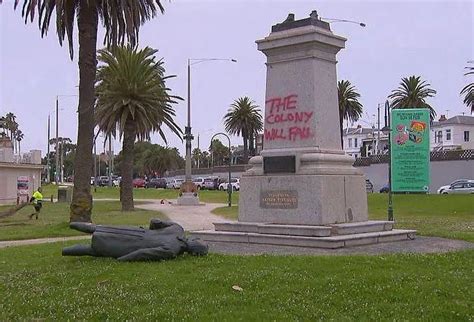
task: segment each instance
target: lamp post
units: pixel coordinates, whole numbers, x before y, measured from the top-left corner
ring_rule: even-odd
[[[59,141],[58,143],[59,138],[58,134],[59,130],[59,118],[58,120],[59,112],[59,97],[76,97],[79,95],[56,95],[56,136],[55,157],[55,161],[56,165],[55,170],[55,180],[56,186],[59,182],[59,178],[62,183],[62,178],[60,178],[60,175],[61,171],[59,171],[59,153],[58,149]]]
[[[366,24],[362,22],[355,21],[343,19],[329,18],[321,18],[321,20],[323,20],[329,23],[341,22],[346,23],[351,23],[359,25],[361,27],[366,27]]]
[[[204,62],[211,61],[223,61],[238,62],[234,59],[216,58],[202,58],[198,59],[188,59],[187,66],[187,88],[187,125],[185,128],[185,133],[184,137],[186,144],[186,150],[185,183],[185,187],[189,187],[192,185],[191,168],[191,152],[192,154],[191,146],[191,142],[194,138],[191,132],[191,77],[191,66],[197,64]]]
[[[232,156],[231,149],[231,142],[229,137],[227,134],[220,132],[215,134],[214,134],[211,139],[211,147],[212,149],[212,144],[215,137],[219,135],[222,135],[226,137],[228,141],[229,164],[228,167],[228,184],[227,188],[228,192],[228,206],[231,207],[232,203],[232,194],[231,175],[231,160]]]
[[[393,211],[392,191],[391,176],[391,134],[390,111],[390,107],[388,101],[386,101],[385,106],[385,114],[384,118],[385,122],[385,126],[383,127],[382,132],[387,135],[388,135],[388,154],[389,158],[388,163],[388,189],[389,187],[388,196],[388,204],[387,213],[389,222],[394,220]]]

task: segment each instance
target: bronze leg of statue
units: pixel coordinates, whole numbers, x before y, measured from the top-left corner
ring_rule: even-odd
[[[90,245],[82,245],[78,244],[73,246],[67,247],[62,250],[62,255],[65,256],[98,256],[98,254],[94,251]]]
[[[71,222],[70,224],[70,228],[73,229],[83,232],[92,234],[96,229],[96,225],[91,223],[77,222]]]

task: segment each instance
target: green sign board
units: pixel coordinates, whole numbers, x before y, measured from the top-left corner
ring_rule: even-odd
[[[430,167],[430,116],[429,109],[391,109],[391,187],[393,192],[428,192],[430,179],[429,177]]]

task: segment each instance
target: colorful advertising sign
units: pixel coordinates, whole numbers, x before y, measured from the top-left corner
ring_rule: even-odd
[[[425,109],[391,109],[391,184],[393,192],[428,192],[430,179],[429,176],[430,168],[430,110]]]

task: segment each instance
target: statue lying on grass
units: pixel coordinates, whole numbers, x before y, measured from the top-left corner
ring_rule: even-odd
[[[193,255],[206,255],[208,251],[208,246],[194,239],[189,239],[185,237],[184,230],[181,226],[173,222],[162,221],[158,219],[151,219],[149,229],[142,228],[105,226],[88,223],[76,222],[70,223],[70,228],[83,232],[92,234],[91,245],[76,245],[64,248],[62,252],[63,256],[87,256],[110,257],[115,258],[121,261],[149,261],[170,259],[187,252]]]

